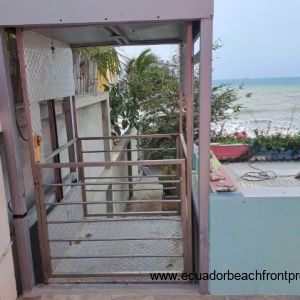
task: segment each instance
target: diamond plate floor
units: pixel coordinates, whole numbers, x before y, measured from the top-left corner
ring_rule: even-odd
[[[60,259],[55,268],[54,274],[62,273],[83,274],[95,274],[133,272],[157,272],[170,271],[183,272],[183,243],[181,239],[179,240],[149,240],[127,241],[101,241],[73,242],[63,256],[91,256],[132,255],[171,256],[169,257],[146,257],[124,258],[102,258]],[[182,237],[182,228],[180,219],[175,218],[171,219],[160,217],[160,220],[141,220],[137,219],[133,221],[115,221],[83,224],[74,238],[89,238],[93,239],[118,238],[150,238]]]
[[[268,180],[262,181],[248,181],[241,179],[241,176],[247,172],[254,171],[249,165],[249,163],[234,163],[224,164],[224,168],[229,174],[232,179],[235,183],[240,189],[247,188],[253,188],[276,187],[288,188],[291,187],[300,187],[300,180],[293,177],[300,171],[300,161],[291,161],[289,162],[255,162],[252,166],[260,168],[265,171],[270,170],[276,173],[279,176],[275,179]]]

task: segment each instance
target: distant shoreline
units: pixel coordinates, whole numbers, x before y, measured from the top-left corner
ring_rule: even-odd
[[[250,79],[237,79],[227,81],[233,87],[237,87],[244,82],[243,89],[238,90],[239,102],[244,108],[238,113],[233,114],[231,120],[226,123],[225,129],[227,133],[232,133],[245,130],[249,135],[253,135],[253,130],[257,129],[266,131],[269,130],[272,132],[286,132],[288,129],[290,133],[300,132],[300,77],[288,77],[284,78],[272,78]],[[214,85],[218,85],[222,83],[226,83],[226,81],[214,81]],[[250,98],[245,97],[248,94],[252,94]]]
[[[229,84],[232,86],[237,87],[241,85],[242,84],[249,87],[251,86],[264,85],[268,85],[272,86],[277,85],[282,85],[286,86],[287,85],[300,86],[300,76],[298,77],[280,77],[260,78],[250,78],[230,79],[220,79],[214,80],[212,81],[213,85],[213,86],[217,86],[221,84]]]

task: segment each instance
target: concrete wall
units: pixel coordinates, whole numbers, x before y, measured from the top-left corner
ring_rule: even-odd
[[[12,255],[10,233],[8,219],[6,195],[4,188],[2,168],[1,159],[0,161],[0,300],[15,300],[17,296],[15,279],[14,272],[14,267]]]
[[[240,195],[224,196],[218,194],[211,197],[210,204],[210,271],[225,272],[229,270],[233,272],[256,272],[254,270],[270,272],[300,272],[300,239],[299,235],[300,229],[300,197],[244,197]],[[210,281],[210,290],[212,294],[222,295],[300,295],[300,278],[290,283],[286,281],[273,281],[269,280],[261,281],[244,281],[240,280],[224,281]]]
[[[77,112],[79,135],[84,136],[100,136],[103,134],[101,108],[101,102],[107,99],[108,97],[107,93],[103,93],[99,94],[95,94],[87,95],[83,97],[79,97],[77,104]],[[29,153],[28,147],[28,143],[20,137],[22,166],[27,204],[28,210],[34,206],[34,186],[32,176]],[[42,124],[42,139],[44,155],[51,153],[50,132],[48,118],[47,104],[44,102],[40,105]],[[63,145],[67,140],[66,134],[65,119],[62,109],[61,100],[55,103],[58,133],[59,146]],[[23,105],[16,108],[17,118],[22,134],[25,139],[27,138],[27,133],[25,123]],[[2,158],[5,188],[9,200],[10,197],[7,172],[6,169],[6,162],[3,144],[0,142],[0,154]],[[54,179],[54,175],[52,170],[47,170],[43,172],[43,176],[45,183],[51,183]],[[103,154],[93,154],[86,157],[86,161],[98,160],[103,160],[104,158]],[[61,162],[68,162],[68,151],[64,150],[60,155]],[[102,142],[98,145],[94,143],[90,147],[103,149],[103,144]],[[66,176],[69,170],[63,170],[62,177]],[[91,177],[94,173],[90,173]]]

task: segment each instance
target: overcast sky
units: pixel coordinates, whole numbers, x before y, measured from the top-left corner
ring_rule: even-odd
[[[215,0],[214,33],[214,40],[220,39],[223,47],[214,53],[214,71],[213,75],[214,79],[258,78],[265,77],[277,77],[300,76],[300,0]],[[151,47],[155,53],[164,59],[170,58],[177,50],[177,46],[155,46]],[[127,47],[120,52],[131,57],[138,55],[144,49],[140,47]]]

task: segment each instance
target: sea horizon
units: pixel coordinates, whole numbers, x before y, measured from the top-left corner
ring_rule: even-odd
[[[231,133],[244,130],[251,136],[255,129],[272,132],[288,132],[292,134],[300,131],[300,76],[298,77],[286,77],[252,78],[237,79],[213,80],[213,86],[224,84],[228,84],[232,87],[238,87],[242,85],[242,89],[237,89],[238,98],[238,103],[242,105],[241,111],[237,113],[233,113],[231,119],[224,125],[226,133]],[[251,94],[251,97],[246,97]]]
[[[298,76],[290,76],[268,77],[264,77],[250,78],[246,77],[242,78],[220,79],[214,79],[212,80],[213,86],[216,86],[222,84],[229,84],[233,86],[237,86],[244,85],[242,86],[251,85],[287,85],[285,84],[292,85],[300,85],[300,75]]]

